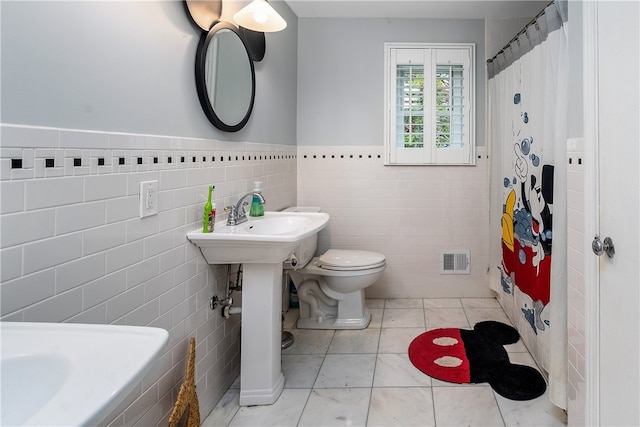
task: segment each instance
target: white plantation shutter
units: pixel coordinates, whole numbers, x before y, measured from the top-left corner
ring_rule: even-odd
[[[475,77],[473,68],[474,44],[411,44],[385,43],[385,164],[474,164],[475,135],[474,124],[474,85]]]

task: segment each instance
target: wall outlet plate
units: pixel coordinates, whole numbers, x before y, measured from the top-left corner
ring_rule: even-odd
[[[142,218],[158,214],[158,180],[153,180],[149,181],[140,182],[140,198],[139,200],[140,218]]]

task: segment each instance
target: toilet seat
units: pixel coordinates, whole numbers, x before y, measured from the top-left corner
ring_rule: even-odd
[[[314,264],[318,267],[326,270],[341,271],[353,271],[373,269],[386,265],[385,256],[379,253],[369,251],[355,250],[350,250],[330,249],[319,257]]]

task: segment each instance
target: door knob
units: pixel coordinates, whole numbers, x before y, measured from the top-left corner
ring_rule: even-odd
[[[596,235],[592,243],[592,250],[597,256],[601,256],[605,252],[609,258],[613,258],[615,254],[615,250],[613,242],[610,237],[605,237],[604,241],[600,240],[599,236]]]

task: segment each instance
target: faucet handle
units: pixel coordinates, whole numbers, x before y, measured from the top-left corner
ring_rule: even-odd
[[[236,209],[235,205],[232,205],[224,207],[224,212],[228,212],[227,225],[235,225],[237,220],[237,216]]]

